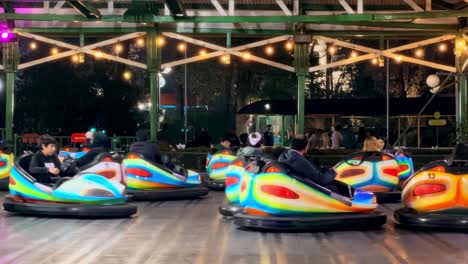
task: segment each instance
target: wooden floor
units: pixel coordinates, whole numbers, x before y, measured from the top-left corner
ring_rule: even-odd
[[[139,215],[131,219],[111,220],[84,220],[37,218],[16,216],[0,211],[0,263],[38,264],[43,263],[77,264],[82,263],[169,263],[173,264],[190,263],[292,263],[296,264],[309,263],[468,263],[468,234],[431,232],[417,232],[395,229],[392,222],[381,231],[373,231],[359,232],[355,231],[319,233],[266,233],[238,230],[230,221],[221,217],[217,212],[217,206],[224,201],[224,194],[212,192],[208,198],[189,201],[148,202],[138,203]],[[392,210],[398,208],[397,204],[381,207],[391,218]],[[1,202],[5,193],[0,193]]]

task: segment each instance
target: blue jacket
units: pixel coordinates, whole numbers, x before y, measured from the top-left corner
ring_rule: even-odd
[[[323,186],[332,184],[336,176],[336,172],[330,169],[320,168],[314,165],[305,158],[305,157],[295,150],[290,149],[283,152],[278,159],[279,162],[287,164],[293,171],[297,173],[301,176],[307,177],[316,183]]]

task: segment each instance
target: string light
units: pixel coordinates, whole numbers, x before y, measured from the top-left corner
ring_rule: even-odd
[[[132,73],[129,71],[125,71],[123,74],[123,78],[128,81],[129,80],[132,78]]]
[[[199,51],[199,56],[205,57],[207,54],[206,50],[203,49]]]
[[[120,54],[123,50],[123,46],[121,44],[117,44],[116,46],[115,44],[114,50],[116,54]]]
[[[446,52],[447,50],[447,44],[443,43],[441,43],[438,48],[439,51],[442,52]]]
[[[51,54],[54,55],[58,54],[59,52],[60,51],[56,48],[52,48],[51,50]]]
[[[156,40],[157,42],[157,46],[160,47],[164,46],[164,45],[166,42],[165,38],[161,36],[159,36],[159,38],[158,36]]]
[[[374,58],[373,57],[372,62],[373,65],[377,65],[379,62],[378,58]]]
[[[37,43],[35,42],[31,42],[29,45],[30,49],[32,50],[36,50],[37,48]]]
[[[396,56],[395,59],[396,62],[399,63],[403,60],[402,59],[401,56]]]
[[[267,46],[265,49],[265,53],[270,56],[274,54],[274,48],[271,46]]]
[[[288,40],[285,44],[286,51],[287,50],[289,51],[293,50],[294,46],[294,43],[290,40]]]
[[[222,56],[220,60],[221,60],[221,63],[225,64],[229,64],[231,63],[231,59],[229,54],[226,54]]]
[[[145,43],[144,39],[142,38],[138,38],[136,41],[136,45],[139,47],[144,47]]]
[[[358,56],[358,53],[354,51],[352,51],[350,55],[351,58],[354,58]]]
[[[75,63],[79,63],[80,57],[79,59],[79,55],[76,54],[72,56],[72,62]]]
[[[102,52],[98,51],[96,52],[95,52],[94,56],[97,58],[102,58],[103,54]]]
[[[418,57],[423,57],[424,55],[424,50],[420,48],[415,51],[415,55]]]
[[[177,47],[178,51],[183,52],[186,50],[186,44],[184,43],[179,43]]]
[[[335,46],[330,46],[328,50],[328,51],[330,55],[334,55],[335,54],[337,50]]]
[[[250,60],[251,56],[251,53],[249,52],[244,52],[242,56],[244,60]]]

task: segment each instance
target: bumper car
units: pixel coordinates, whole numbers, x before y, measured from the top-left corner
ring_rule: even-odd
[[[376,195],[378,203],[394,203],[399,201],[402,193],[397,189],[399,182],[400,166],[394,156],[383,152],[360,152],[353,154],[349,157],[335,166],[337,173],[336,180],[346,183],[354,188],[358,188],[367,191],[374,192]]]
[[[61,156],[66,157],[70,157],[74,159],[78,159],[85,155],[86,155],[89,150],[88,148],[84,148],[80,150],[80,145],[86,143],[87,141],[86,134],[84,133],[72,133],[70,139],[70,143],[72,144],[68,146],[61,150],[58,155]]]
[[[325,230],[338,229],[369,229],[380,228],[386,221],[385,214],[375,211],[378,205],[373,193],[353,188],[346,184],[338,181],[334,183],[335,191],[330,190],[296,174],[284,164],[276,162],[269,162],[258,173],[244,174],[240,186],[240,203],[243,208],[243,212],[234,215],[234,223],[241,227],[262,230],[291,231]]]
[[[209,191],[202,183],[199,174],[195,172],[170,163],[170,159],[163,157],[163,164],[155,164],[146,160],[141,155],[129,153],[123,161],[122,165],[127,181],[127,191],[133,200],[158,200],[181,199],[186,199],[199,197],[207,195]]]
[[[6,196],[3,206],[6,211],[19,214],[40,216],[55,217],[94,218],[114,218],[129,217],[137,213],[137,206],[126,204],[125,185],[116,182],[96,173],[103,172],[101,162],[91,166],[78,174],[72,178],[68,177],[59,178],[54,184],[48,185],[37,182],[34,177],[29,174],[28,170],[32,155],[28,154],[20,158],[14,165],[12,169],[9,182],[10,194]]]
[[[73,159],[78,159],[86,155],[89,150],[90,149],[85,148],[79,151],[73,151],[74,149],[67,147],[65,148],[59,152],[58,156],[67,157],[69,157]]]
[[[455,155],[447,161],[437,161],[430,163],[417,172],[404,184],[402,194],[402,199],[404,207],[395,211],[394,215],[395,219],[399,225],[405,227],[428,228],[468,230],[468,144],[457,146]]]
[[[233,161],[229,166],[228,172],[226,174],[225,186],[225,190],[226,198],[228,202],[219,207],[219,212],[224,216],[230,217],[234,215],[239,212],[241,212],[243,208],[240,204],[240,189],[242,178],[244,174],[248,174],[247,178],[253,175],[252,171],[259,167],[263,166],[268,162],[272,161],[271,159],[264,157],[253,157],[240,157]]]
[[[221,191],[225,189],[225,184],[226,174],[228,170],[229,166],[237,157],[232,150],[225,150],[219,151],[213,154],[208,154],[206,164],[206,171],[209,177],[205,181],[207,187],[213,190],[217,191]]]
[[[8,154],[3,152],[0,152],[0,191],[7,191],[8,189],[10,172],[13,165],[14,156],[12,152]]]
[[[402,150],[398,150],[394,155],[397,162],[399,166],[399,175],[398,173],[399,179],[399,187],[401,188],[403,185],[414,172],[414,167],[412,159],[410,155],[404,151]]]

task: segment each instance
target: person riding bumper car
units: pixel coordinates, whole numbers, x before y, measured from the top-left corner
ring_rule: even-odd
[[[209,191],[202,183],[199,174],[193,171],[185,169],[175,164],[171,164],[170,159],[166,156],[162,157],[163,164],[156,164],[145,160],[143,156],[137,154],[129,153],[122,163],[123,169],[127,179],[128,192],[133,200],[157,200],[180,199],[186,199],[199,197],[207,195]]]
[[[108,179],[104,176],[97,173],[103,173],[106,166],[101,163],[109,161],[98,162],[92,165],[72,178],[68,177],[59,178],[55,184],[48,185],[40,183],[28,172],[32,156],[30,153],[21,157],[13,166],[9,182],[10,194],[6,196],[3,206],[6,211],[13,213],[28,215],[60,217],[93,218],[112,218],[129,217],[137,213],[137,209],[135,205],[126,204],[125,186],[117,181]],[[104,174],[110,177],[108,173]]]
[[[226,173],[228,172],[229,166],[237,157],[232,150],[228,149],[224,149],[226,150],[219,151],[213,154],[208,154],[206,164],[206,171],[209,177],[204,180],[208,188],[217,191],[221,191],[225,189],[225,185]]]
[[[341,181],[355,188],[358,188],[367,191],[374,192],[376,195],[378,203],[386,203],[399,202],[402,193],[397,189],[400,179],[400,165],[393,155],[382,152],[359,152],[351,155],[350,157],[339,163],[335,167],[337,173],[336,180]]]
[[[234,223],[241,227],[264,230],[295,231],[342,229],[369,229],[380,228],[386,221],[386,215],[375,210],[378,206],[373,193],[353,188],[339,181],[335,181],[335,185],[338,191],[334,192],[317,184],[306,178],[296,175],[287,165],[277,162],[269,162],[256,173],[243,175],[240,185],[240,204],[244,208],[243,212],[234,215]]]
[[[395,211],[394,215],[395,219],[399,225],[405,227],[451,229],[468,230],[468,144],[458,144],[450,159],[445,161],[436,161],[428,164],[412,176],[403,186],[402,199],[404,207]]]

